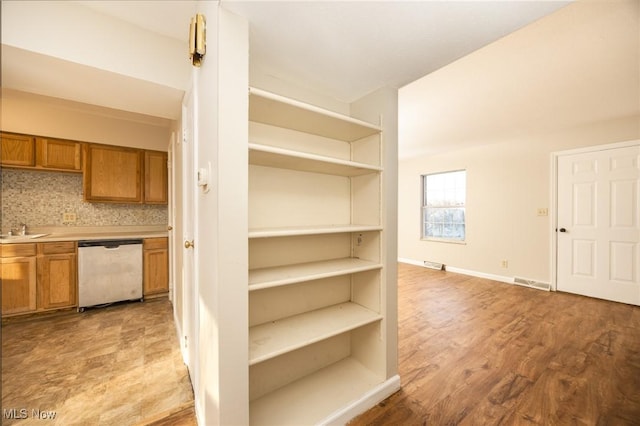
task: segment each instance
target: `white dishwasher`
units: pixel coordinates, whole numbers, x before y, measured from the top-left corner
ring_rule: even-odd
[[[101,305],[121,301],[138,299],[142,300],[143,276],[143,262],[142,239],[120,239],[118,240],[87,240],[78,242],[78,280],[79,290],[78,299],[80,312],[86,307]]]

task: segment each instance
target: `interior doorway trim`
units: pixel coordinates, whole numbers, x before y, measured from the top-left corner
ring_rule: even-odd
[[[557,234],[556,230],[558,225],[558,158],[562,156],[606,150],[611,149],[622,148],[636,146],[640,145],[640,139],[621,142],[583,147],[567,150],[553,152],[551,158],[551,169],[552,173],[551,186],[551,207],[550,212],[551,222],[551,226],[549,231],[551,235],[550,241],[551,247],[550,254],[551,252],[551,291],[557,291]]]

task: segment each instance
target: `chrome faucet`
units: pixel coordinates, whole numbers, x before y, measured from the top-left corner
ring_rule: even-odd
[[[27,231],[26,232],[27,225],[24,223],[20,223],[18,229],[15,231],[14,231],[11,233],[12,235],[25,236]]]

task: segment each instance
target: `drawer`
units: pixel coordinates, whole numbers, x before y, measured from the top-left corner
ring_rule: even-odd
[[[36,243],[26,243],[24,244],[2,244],[0,247],[0,257],[6,258],[11,257],[21,257],[36,256]]]
[[[150,238],[144,239],[143,244],[143,246],[144,250],[165,249],[168,247],[168,238],[164,237],[159,237],[161,238]]]
[[[43,255],[55,254],[76,253],[76,242],[72,241],[67,242],[38,243],[38,254]]]

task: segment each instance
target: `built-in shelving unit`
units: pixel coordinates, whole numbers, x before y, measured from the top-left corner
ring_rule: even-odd
[[[250,353],[249,365],[255,364],[296,349],[351,330],[381,319],[380,315],[355,303],[347,302],[278,320],[255,326],[250,328]]]
[[[249,160],[251,164],[286,169],[342,176],[356,176],[383,170],[381,167],[351,161],[300,152],[257,144],[249,144]]]
[[[249,239],[260,238],[295,236],[346,233],[350,233],[382,230],[382,226],[376,225],[326,225],[324,226],[310,226],[306,227],[302,226],[294,227],[259,228],[253,228],[249,230]]]
[[[380,126],[260,90],[251,88],[249,94],[249,275],[247,287],[249,298],[249,364],[250,424],[311,424],[323,421],[383,383],[387,378],[382,324],[385,318],[383,237],[382,130]]]
[[[271,287],[280,286],[336,276],[352,274],[360,272],[368,271],[382,268],[382,263],[353,258],[342,258],[340,259],[334,259],[281,266],[256,269],[249,271],[249,291],[253,291]]]

